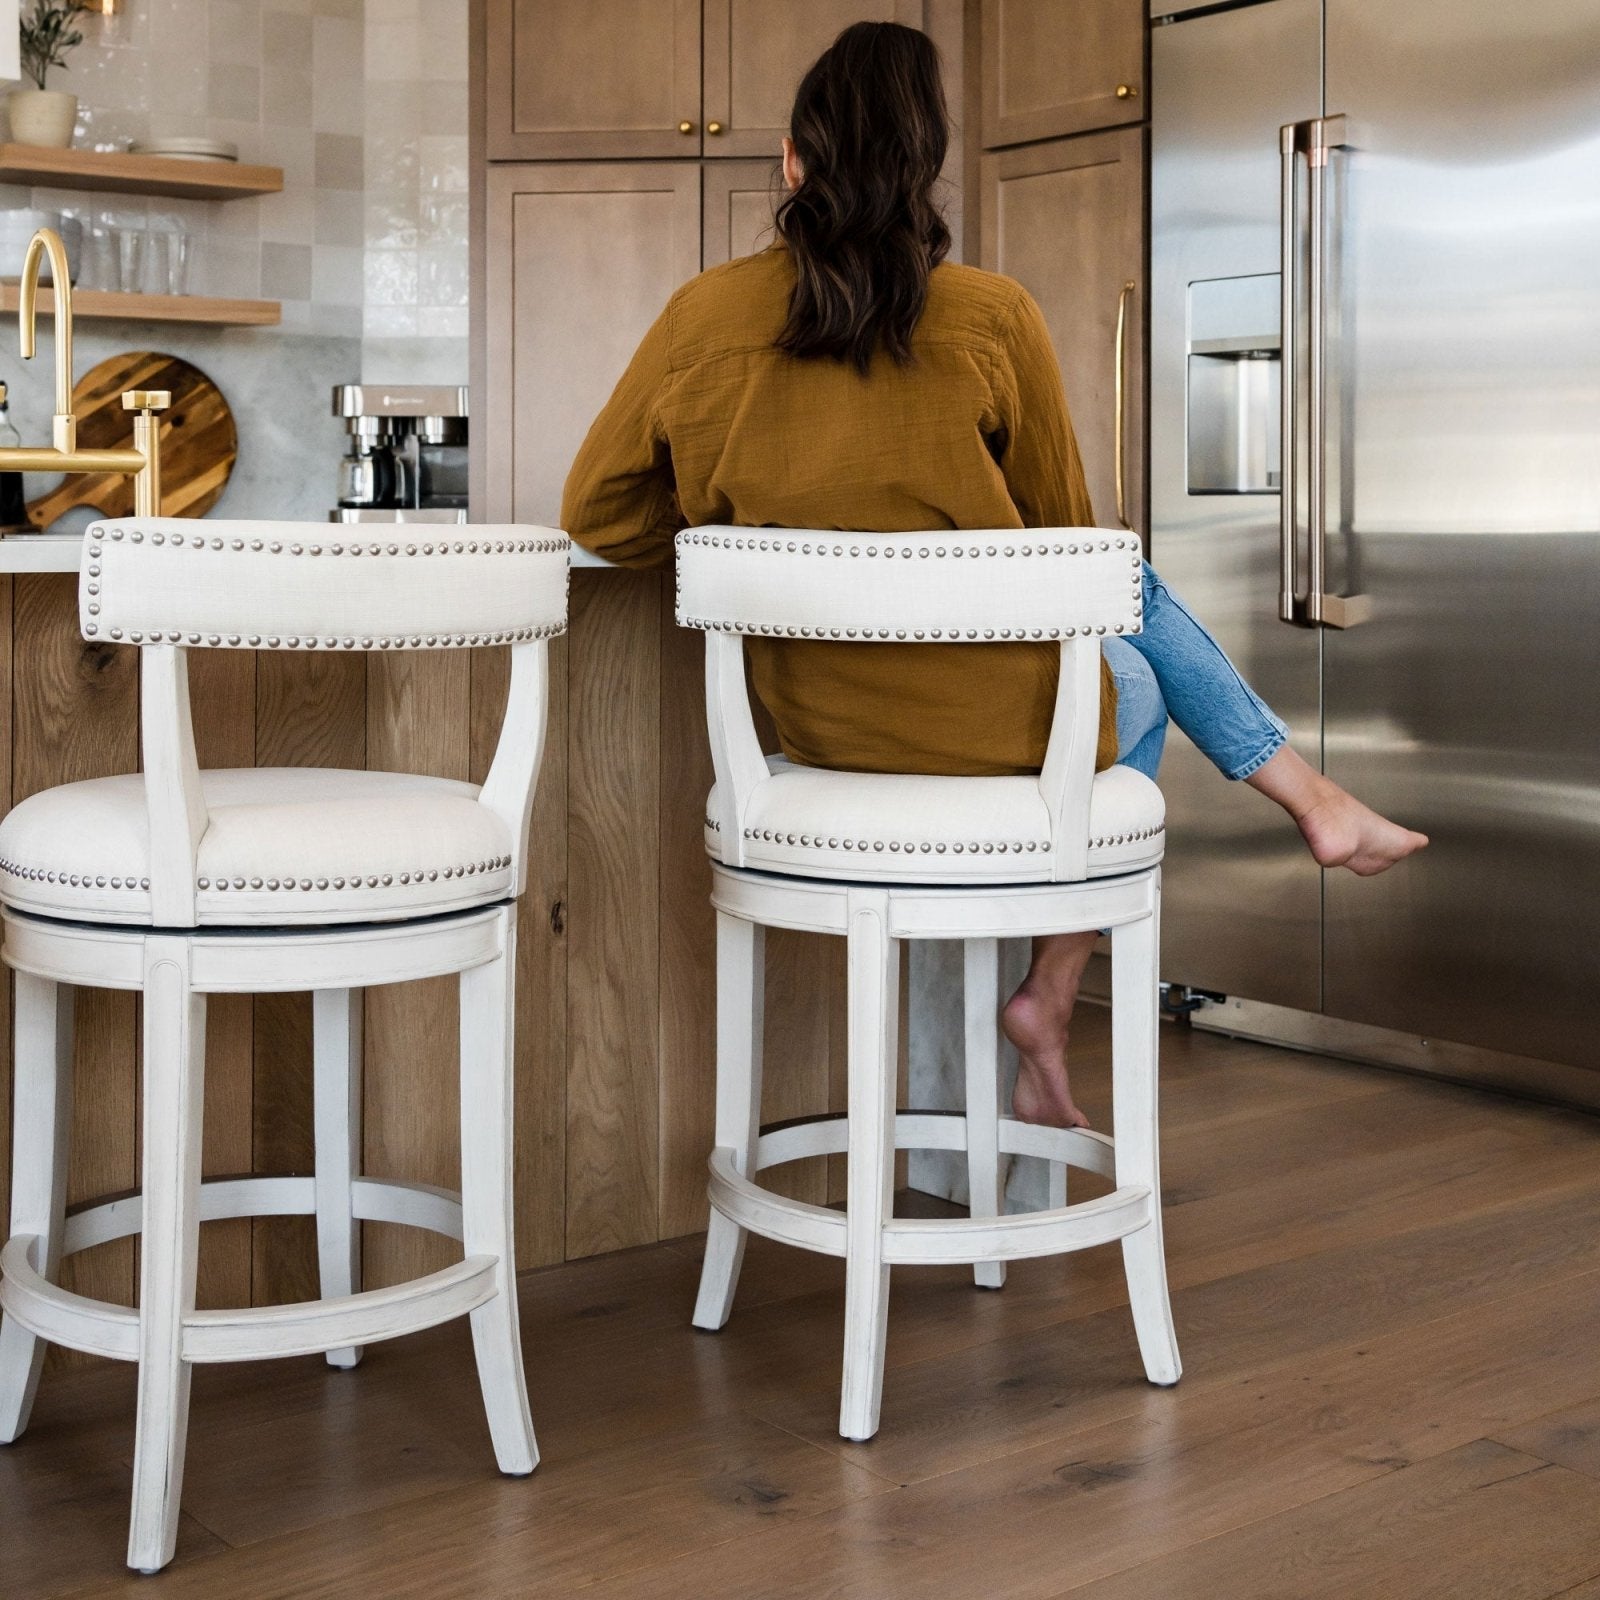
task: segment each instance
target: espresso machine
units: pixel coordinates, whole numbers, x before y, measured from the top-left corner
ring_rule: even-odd
[[[347,452],[340,465],[338,502],[329,519],[338,522],[466,523],[468,502],[468,389],[463,386],[392,386],[353,384],[333,387],[332,413],[345,420],[348,437]]]

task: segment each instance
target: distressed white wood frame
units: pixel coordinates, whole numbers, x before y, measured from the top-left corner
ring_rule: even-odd
[[[1137,538],[1105,530],[1073,529],[888,535],[707,527],[679,535],[678,621],[707,631],[707,712],[717,784],[712,898],[718,925],[718,1071],[715,1145],[709,1161],[712,1214],[694,1324],[711,1331],[728,1321],[748,1232],[845,1259],[846,1298],[840,1434],[866,1440],[879,1428],[890,1267],[970,1262],[978,1286],[1001,1288],[1007,1261],[1121,1242],[1140,1354],[1150,1382],[1170,1386],[1182,1374],[1164,1271],[1158,1159],[1158,953],[1160,866],[1088,879],[1089,809],[1097,741],[1102,637],[1139,631],[1142,564]],[[1061,675],[1040,789],[1050,816],[1052,883],[852,883],[746,868],[743,832],[751,795],[770,773],[755,734],[742,657],[745,635],[878,641],[1060,640]],[[1033,1126],[1001,1113],[998,1103],[999,944],[1003,939],[1109,929],[1113,948],[1113,1116],[1116,1135]],[[845,936],[848,947],[848,1113],[762,1128],[759,1124],[765,927]],[[896,1110],[899,943],[905,939],[961,939],[965,947],[967,1104],[964,1115]],[[968,1219],[896,1219],[891,1203],[895,1151],[910,1148],[966,1151],[973,1201]],[[758,1172],[793,1160],[843,1152],[849,1157],[845,1213],[778,1195],[755,1181]],[[1002,1216],[1005,1159],[1021,1155],[1050,1162],[1052,1205],[1041,1212]],[[1112,1179],[1112,1193],[1069,1205],[1065,1173],[1072,1165]]]
[[[567,539],[545,528],[459,528],[430,542],[412,528],[377,537],[297,524],[132,520],[94,525],[87,534],[79,600],[84,634],[142,648],[142,736],[153,927],[4,912],[3,960],[17,973],[12,1237],[0,1250],[0,1440],[14,1440],[28,1424],[45,1341],[139,1364],[129,1566],[156,1571],[174,1554],[192,1365],[323,1352],[334,1365],[355,1365],[363,1345],[468,1315],[496,1460],[506,1474],[530,1473],[537,1460],[517,1330],[511,1179],[515,915],[513,898],[449,915],[362,924],[205,929],[195,927],[196,854],[209,822],[194,748],[186,657],[189,648],[416,649],[510,643],[512,681],[499,741],[480,799],[513,840],[513,895],[525,882],[527,833],[547,719],[547,638],[565,628]],[[208,994],[314,991],[316,1174],[200,1181],[206,998]],[[462,1193],[360,1175],[361,991],[373,986],[448,974],[460,974]],[[142,1192],[65,1210],[74,987],[140,990],[144,999]],[[323,1298],[302,1304],[201,1311],[194,1306],[198,1224],[216,1217],[315,1215]],[[462,1260],[414,1282],[360,1292],[359,1221],[422,1226],[461,1242]],[[61,1256],[131,1234],[141,1238],[139,1309],[91,1300],[55,1283]]]

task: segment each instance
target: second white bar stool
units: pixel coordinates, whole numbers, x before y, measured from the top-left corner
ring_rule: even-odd
[[[694,1324],[719,1329],[729,1316],[747,1231],[846,1259],[845,1335],[840,1433],[869,1439],[879,1425],[891,1265],[974,1263],[979,1282],[999,1286],[1005,1260],[1055,1254],[1120,1239],[1140,1352],[1151,1383],[1175,1384],[1181,1370],[1165,1280],[1158,1166],[1157,954],[1164,805],[1157,785],[1127,767],[1095,773],[1103,635],[1137,633],[1142,619],[1138,538],[1091,528],[862,535],[727,527],[692,529],[678,536],[678,622],[707,632],[707,710],[716,777],[706,820],[717,921],[717,1119],[709,1195],[713,1210]],[[1055,715],[1042,773],[1032,777],[971,778],[855,773],[794,766],[760,752],[747,694],[742,635],[877,641],[1059,640],[1062,652]],[[1114,1141],[1099,1132],[1034,1127],[997,1112],[998,939],[1107,928],[1112,931]],[[759,1127],[764,927],[835,933],[848,939],[848,1115],[763,1130]],[[911,938],[966,942],[967,1115],[896,1113],[898,942]],[[906,1147],[966,1150],[973,1197],[970,1218],[951,1221],[893,1217],[894,1151]],[[1003,1153],[1038,1156],[1112,1177],[1114,1192],[1087,1202],[1003,1217],[1000,1172]],[[779,1196],[754,1181],[759,1170],[805,1156],[848,1152],[846,1213]]]

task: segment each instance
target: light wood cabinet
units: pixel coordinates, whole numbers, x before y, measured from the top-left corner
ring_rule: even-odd
[[[1145,78],[1147,11],[1145,0],[982,0],[981,50],[983,59],[982,146],[989,149],[1137,122],[1146,117]]]
[[[635,349],[675,288],[701,268],[700,169],[698,163],[617,163],[497,165],[489,171],[486,198],[486,413],[496,423],[482,432],[492,517],[559,526],[562,484],[582,439]]]
[[[701,0],[486,0],[486,25],[491,46],[486,55],[487,152],[491,160],[698,156],[700,152]]]
[[[1098,522],[1115,527],[1117,507],[1116,444],[1119,392],[1124,434],[1124,497],[1128,523],[1143,532],[1145,436],[1144,361],[1144,129],[1130,128],[983,155],[981,163],[981,265],[1018,279],[1039,302],[1054,344]],[[1116,358],[1119,312],[1124,319],[1124,360],[1120,386]]]
[[[724,157],[777,157],[797,84],[804,71],[843,28],[859,20],[891,20],[922,27],[926,0],[808,0],[796,5],[766,0],[486,0],[487,29],[493,44],[486,57],[487,155],[492,160]]]
[[[776,158],[787,130],[796,88],[805,71],[844,28],[858,21],[894,21],[920,28],[924,25],[924,0],[807,0],[802,4],[773,4],[771,0],[705,0],[703,19],[704,34],[703,101],[707,156]]]

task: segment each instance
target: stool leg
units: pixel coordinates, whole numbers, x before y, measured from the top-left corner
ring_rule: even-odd
[[[497,1259],[495,1296],[469,1314],[479,1377],[499,1470],[510,1475],[531,1474],[538,1461],[520,1343],[514,1236],[513,1153],[515,910],[508,907],[500,911],[500,953],[492,962],[464,971],[460,979],[460,1080],[463,1243],[466,1256],[490,1255]]]
[[[851,1440],[868,1440],[878,1429],[885,1352],[890,1270],[884,1259],[884,1224],[892,1218],[896,1111],[899,950],[889,933],[888,898],[883,892],[862,890],[848,895],[848,1149],[845,1334],[840,1433]]]
[[[1151,1197],[1150,1223],[1122,1240],[1131,1309],[1143,1363],[1150,1382],[1165,1386],[1177,1383],[1182,1371],[1169,1301],[1164,1256],[1158,1146],[1159,1061],[1158,1022],[1159,877],[1155,912],[1147,919],[1114,928],[1112,935],[1113,983],[1113,1105],[1116,1185],[1148,1187]]]
[[[315,1195],[320,1294],[325,1300],[352,1295],[361,1288],[361,1230],[353,1215],[353,1181],[360,1171],[362,1127],[362,990],[316,990],[313,995]],[[328,1365],[347,1369],[356,1366],[362,1355],[361,1347],[346,1347],[326,1352]]]
[[[185,939],[153,937],[145,941],[143,1005],[143,1097],[141,1274],[140,1278],[138,1396],[133,1472],[133,1510],[127,1564],[146,1573],[164,1567],[174,1553],[183,1471],[192,1367],[182,1357],[183,1323],[195,1304],[203,1116],[205,997],[190,988],[190,951]]]
[[[992,938],[964,940],[964,990],[967,1164],[970,1215],[973,1219],[998,1217],[1004,1210],[1004,1175],[999,1146],[999,940]],[[974,1263],[974,1282],[981,1287],[996,1289],[1004,1286],[1006,1270],[1003,1260]]]
[[[1047,1209],[1063,1209],[1068,1203],[1068,1181],[1069,1168],[1066,1162],[1047,1162]]]
[[[759,1129],[763,1063],[764,998],[764,927],[719,911],[717,915],[717,945],[716,1146],[733,1150],[737,1170],[746,1177],[754,1176]],[[746,1230],[712,1209],[693,1324],[706,1332],[722,1329],[730,1315],[745,1250]]]
[[[16,974],[14,1079],[15,1085],[11,1218],[12,1235],[34,1235],[37,1241],[30,1251],[33,1267],[50,1281],[56,1278],[62,1247],[71,1111],[71,1078],[74,1034],[74,989],[20,971]],[[11,1318],[0,1320],[0,1442],[13,1443],[27,1428],[47,1344]]]

